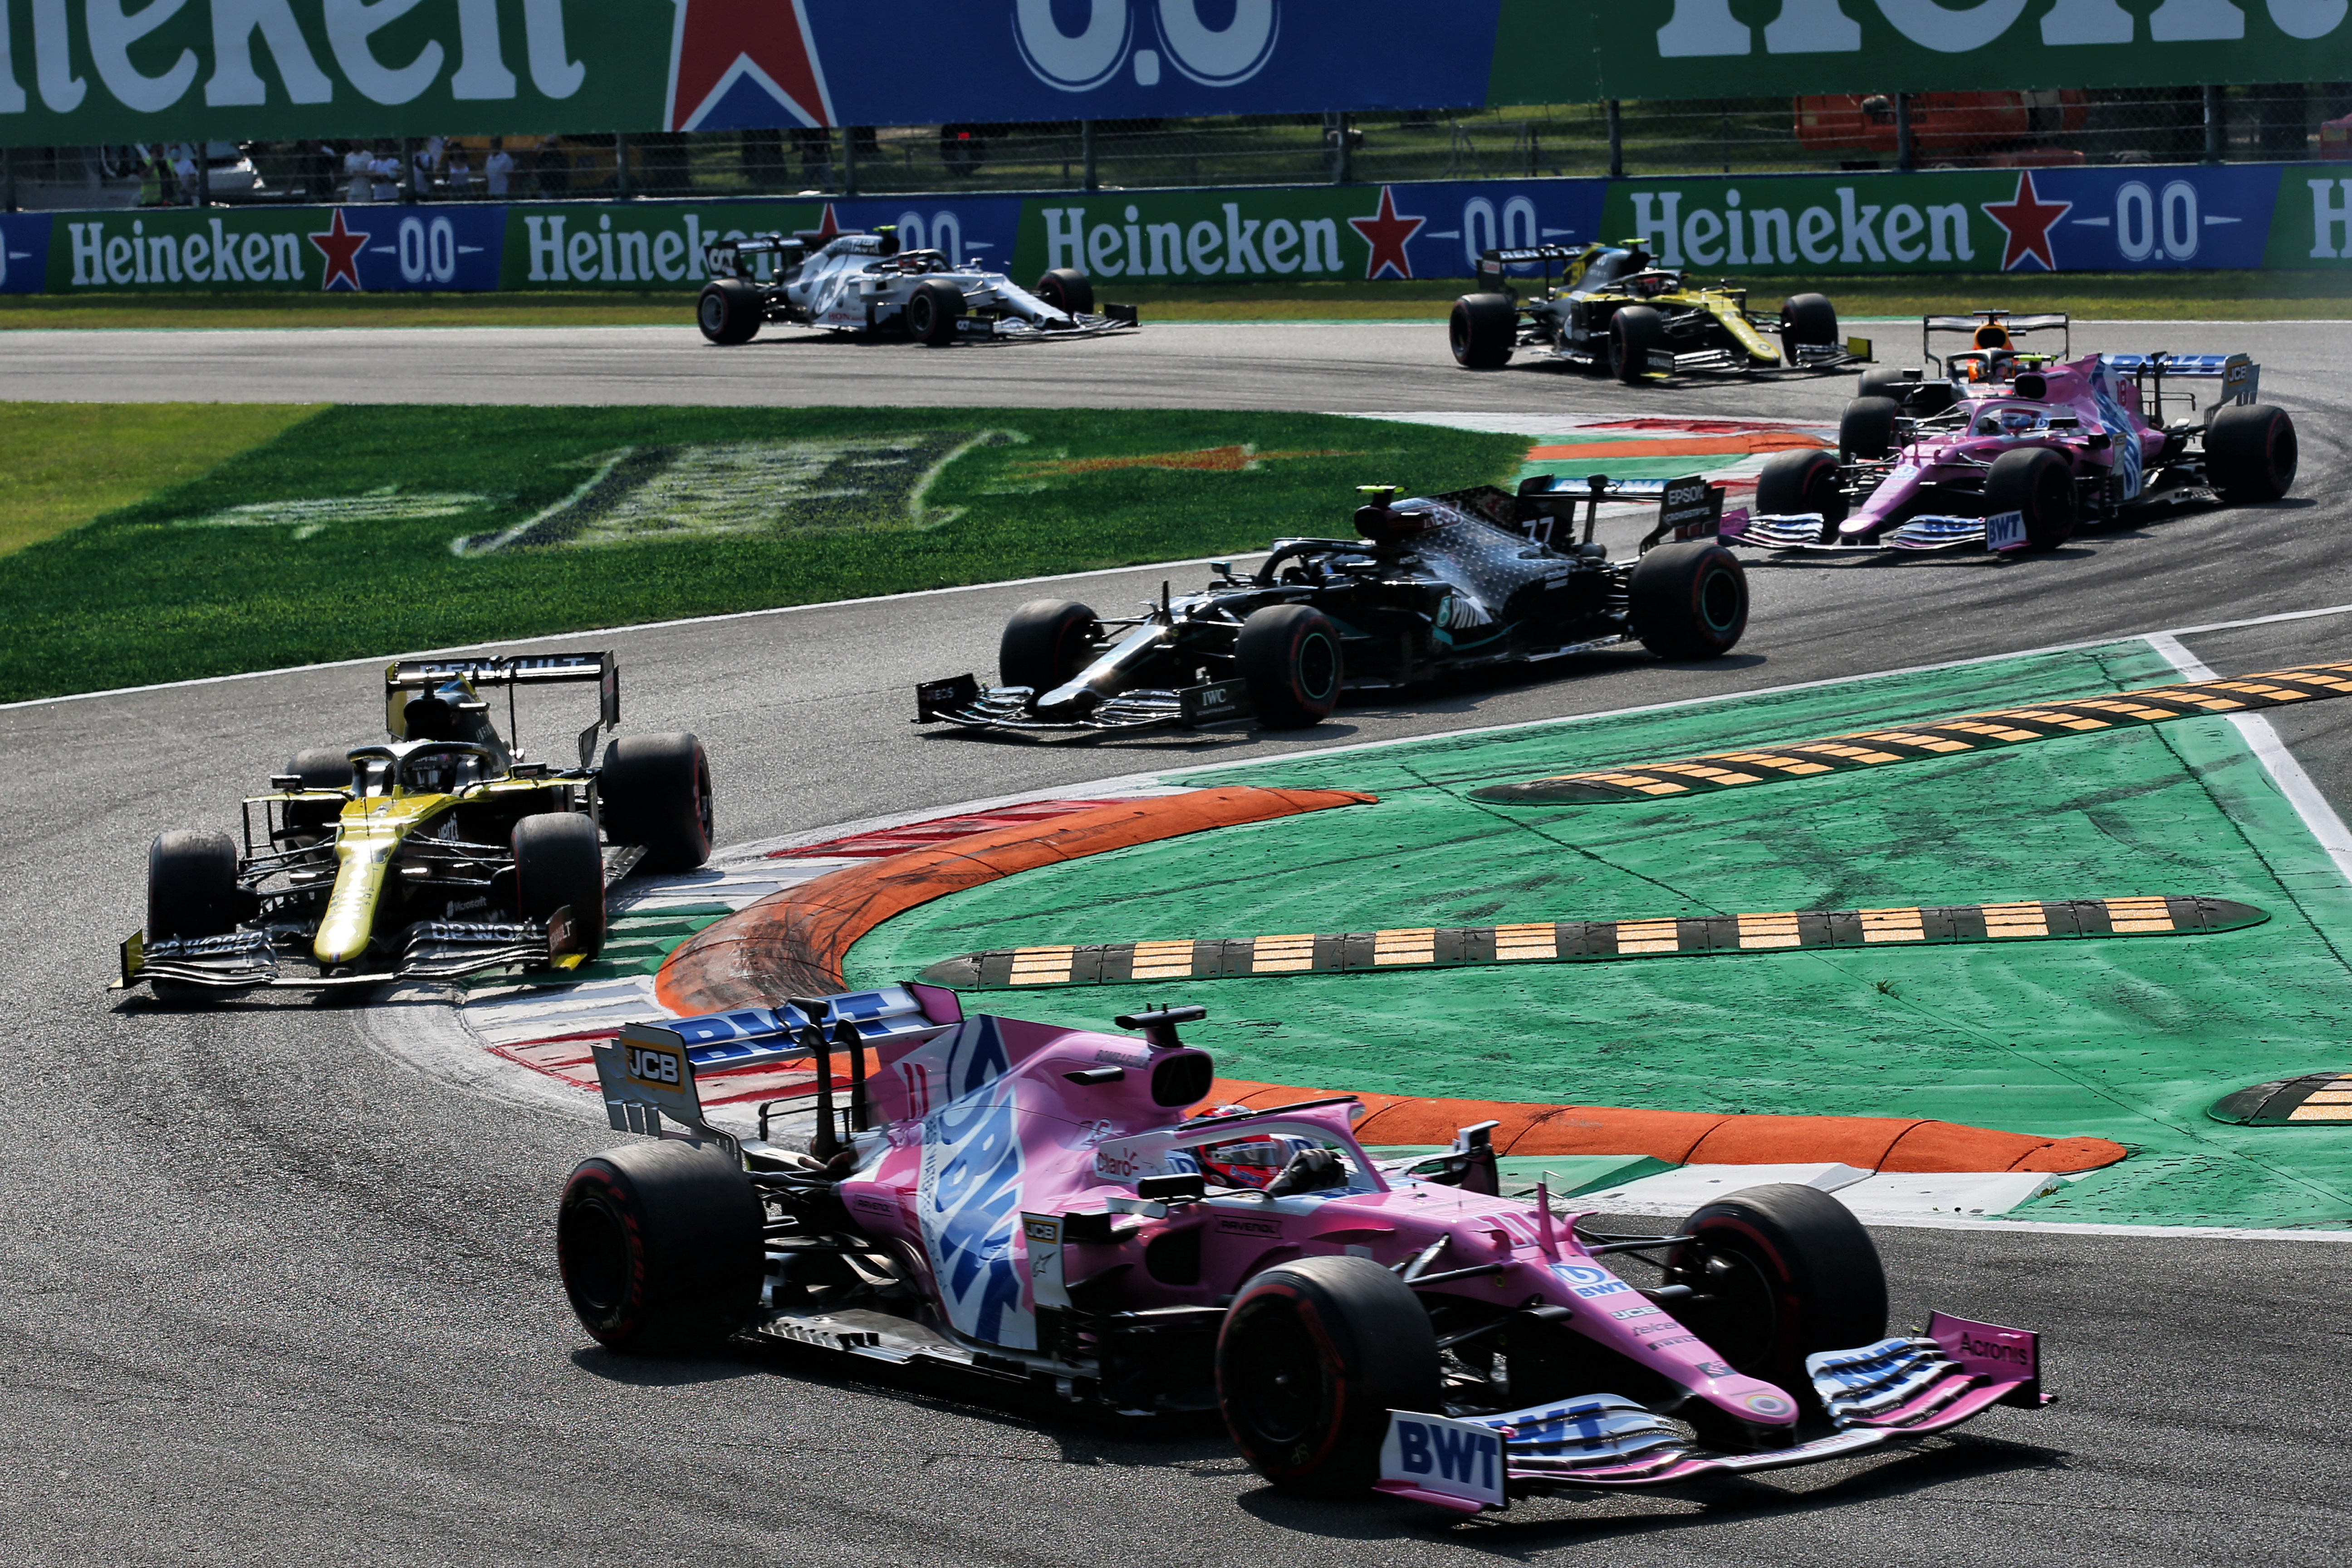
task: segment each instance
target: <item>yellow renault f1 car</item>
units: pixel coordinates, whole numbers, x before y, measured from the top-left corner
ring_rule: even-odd
[[[1726,283],[1711,288],[1694,286],[1683,272],[1656,268],[1642,241],[1617,245],[1544,246],[1486,250],[1479,263],[1480,291],[1462,296],[1452,309],[1449,331],[1454,358],[1466,369],[1500,369],[1521,346],[1538,348],[1550,357],[1607,373],[1624,383],[1691,372],[1826,371],[1870,360],[1868,340],[1840,340],[1836,311],[1829,298],[1815,292],[1785,299],[1776,317],[1749,311],[1747,291]],[[1543,269],[1540,291],[1523,298],[1514,287],[1507,268],[1539,264]]]
[[[710,770],[698,740],[686,733],[614,737],[594,766],[598,735],[619,722],[618,668],[609,652],[394,662],[384,672],[388,743],[298,752],[267,794],[244,802],[242,847],[224,832],[162,833],[150,847],[146,927],[122,943],[121,987],[147,984],[160,995],[186,998],[259,987],[344,988],[415,979],[446,980],[499,967],[572,967],[598,953],[604,935],[606,888],[635,869],[688,870],[705,862],[712,846]],[[517,687],[592,681],[600,688],[599,717],[579,735],[576,768],[526,759],[514,740]],[[508,688],[508,734],[499,736],[481,689]]]

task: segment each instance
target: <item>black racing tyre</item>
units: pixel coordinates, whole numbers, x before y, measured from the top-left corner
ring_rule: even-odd
[[[1843,521],[1847,512],[1847,499],[1838,486],[1839,464],[1833,454],[1819,449],[1785,451],[1769,458],[1759,474],[1755,503],[1756,512],[1763,515],[1821,514],[1831,528]]]
[[[647,851],[643,864],[652,871],[678,872],[695,869],[707,862],[714,842],[711,776],[706,754],[696,735],[684,732],[616,736],[606,748],[598,776],[600,808],[605,835],[613,843],[643,845]]]
[[[522,920],[543,922],[568,908],[573,929],[572,948],[592,960],[601,949],[606,925],[602,853],[594,823],[585,815],[567,811],[533,814],[518,820],[512,832],[517,910]]]
[[[1009,618],[1000,640],[999,674],[1003,685],[1029,688],[1038,697],[1069,680],[1092,662],[1102,633],[1097,616],[1088,606],[1070,601],[1039,600],[1024,605]]]
[[[2235,503],[2275,501],[2289,493],[2298,468],[2297,438],[2293,421],[2284,409],[2260,405],[2229,405],[2217,411],[2207,429],[2204,441],[2209,478],[2226,500]]]
[[[1664,318],[1654,307],[1636,305],[1621,306],[1611,317],[1608,328],[1609,373],[1624,384],[1640,384],[1648,374],[1648,353],[1654,349],[1664,347],[1665,339]]]
[[[1858,381],[1855,395],[1856,399],[1882,397],[1903,401],[1909,388],[1918,384],[1906,378],[1900,369],[1893,367],[1874,367],[1862,372]]]
[[[1426,1310],[1411,1288],[1369,1258],[1322,1255],[1279,1265],[1255,1276],[1235,1298],[1219,1333],[1214,1360],[1219,1406],[1229,1431],[1250,1464],[1277,1488],[1302,1493],[1341,1495],[1366,1490],[1377,1480],[1390,1409],[1442,1412],[1439,1352]]]
[[[235,931],[247,901],[236,880],[237,854],[234,841],[225,833],[171,831],[157,835],[150,848],[145,936],[149,938],[195,938],[227,934]]]
[[[1273,729],[1301,728],[1318,723],[1335,709],[1344,676],[1339,636],[1328,617],[1311,606],[1293,604],[1266,606],[1248,614],[1235,640],[1235,661],[1247,688],[1260,725]]]
[[[566,1294],[583,1326],[605,1348],[626,1354],[688,1354],[712,1350],[750,1321],[757,1309],[763,1271],[762,1207],[747,1175],[714,1150],[672,1140],[625,1145],[585,1159],[574,1169],[561,1197],[557,1230],[558,1262]]]
[[[1803,1401],[1811,1392],[1802,1362],[1811,1353],[1865,1346],[1885,1337],[1888,1308],[1884,1270],[1873,1239],[1850,1210],[1827,1193],[1795,1184],[1773,1184],[1746,1189],[1703,1205],[1685,1220],[1679,1233],[1690,1238],[1669,1252],[1664,1282],[1692,1286],[1696,1297],[1674,1303],[1672,1312],[1738,1373],[1772,1382]]]
[[[208,937],[231,933],[253,900],[236,883],[236,847],[226,834],[171,830],[157,836],[150,847],[145,939]],[[157,979],[149,983],[155,996],[165,999],[194,1000],[209,994],[208,987]]]
[[[742,279],[724,278],[708,282],[698,299],[697,324],[707,340],[715,344],[734,345],[747,342],[756,335],[761,325],[763,311],[757,286]]]
[[[1454,359],[1464,368],[1483,370],[1501,368],[1510,361],[1517,334],[1517,309],[1511,297],[1499,291],[1467,294],[1456,299],[1449,319],[1449,342]]]
[[[1668,659],[1709,658],[1730,652],[1744,633],[1748,613],[1748,594],[1742,565],[1731,551],[1711,540],[1696,540],[1654,547],[1640,557],[1629,584],[1629,617],[1633,632],[1653,653]]]
[[[1821,293],[1806,293],[1783,300],[1780,309],[1782,325],[1780,334],[1784,363],[1792,366],[1798,363],[1797,350],[1800,345],[1834,346],[1840,342],[1838,319],[1832,300]]]
[[[1090,278],[1083,271],[1070,267],[1050,269],[1041,277],[1032,293],[1050,305],[1069,314],[1091,313],[1095,307],[1095,298]]]
[[[2071,465],[2063,455],[2051,448],[2036,447],[2011,450],[1996,458],[1987,475],[1984,495],[1987,517],[2012,510],[2021,511],[2030,549],[2040,551],[2054,550],[2072,537],[2077,522],[2077,495]]]
[[[346,750],[339,748],[312,748],[295,753],[283,772],[299,779],[303,789],[350,789],[354,773]],[[323,800],[289,803],[282,809],[282,826],[289,835],[306,835],[311,842],[327,836],[341,812],[343,803]]]
[[[1895,447],[1896,426],[1902,410],[1895,398],[1885,396],[1862,396],[1850,401],[1842,416],[1839,444],[1847,460],[1883,458]]]
[[[1958,394],[1948,381],[1930,380],[1908,384],[1910,388],[1901,399],[1906,414],[1915,418],[1925,418],[1948,411],[1958,402]]]
[[[941,280],[929,280],[918,285],[903,310],[904,321],[910,338],[932,346],[952,345],[957,334],[957,321],[965,314],[966,301],[961,289]]]

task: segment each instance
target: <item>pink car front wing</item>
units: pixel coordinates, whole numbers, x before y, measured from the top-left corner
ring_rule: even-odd
[[[2038,1334],[1934,1313],[1922,1335],[1810,1356],[1805,1365],[1815,1393],[1837,1431],[1789,1447],[1738,1455],[1697,1452],[1685,1430],[1632,1400],[1606,1394],[1461,1420],[1393,1411],[1379,1491],[1466,1512],[1507,1507],[1511,1495],[1565,1488],[1623,1489],[1667,1485],[1709,1475],[1793,1467],[1950,1429],[2000,1403],[2037,1409],[2051,1400],[2040,1389]]]

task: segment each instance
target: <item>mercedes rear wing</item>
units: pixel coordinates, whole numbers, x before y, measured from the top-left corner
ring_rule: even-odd
[[[617,659],[607,651],[483,658],[398,660],[387,666],[384,677],[387,726],[395,735],[403,733],[399,711],[411,693],[434,691],[446,682],[463,679],[478,691],[488,687],[505,686],[509,695],[509,739],[515,731],[514,689],[525,685],[595,683],[599,688],[599,717],[580,736],[581,767],[588,767],[598,729],[609,731],[620,723],[620,700]]]

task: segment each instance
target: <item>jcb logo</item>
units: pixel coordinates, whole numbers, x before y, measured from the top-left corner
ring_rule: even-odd
[[[631,1046],[627,1052],[627,1068],[630,1077],[645,1082],[676,1086],[683,1081],[682,1061],[677,1053]]]

